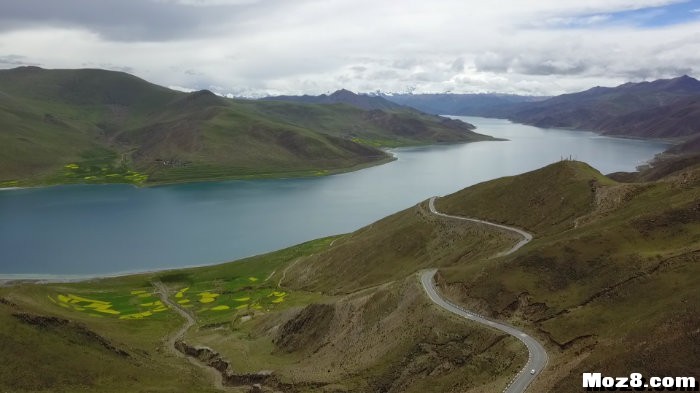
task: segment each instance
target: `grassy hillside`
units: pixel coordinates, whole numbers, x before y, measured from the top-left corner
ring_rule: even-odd
[[[627,114],[610,119],[599,125],[598,129],[610,134],[625,135],[639,137],[664,138],[662,137],[679,138],[693,136],[697,139],[700,135],[700,92],[696,95],[685,99],[681,99],[670,104],[652,108],[641,109]],[[695,151],[700,150],[696,146]]]
[[[142,392],[166,391],[209,392],[215,391],[210,375],[169,352],[165,346],[165,339],[183,323],[181,317],[160,303],[155,293],[153,281],[160,281],[180,291],[181,296],[172,296],[193,312],[204,326],[273,310],[283,310],[319,299],[318,295],[299,292],[267,297],[277,288],[268,278],[277,268],[294,259],[326,247],[331,239],[322,239],[263,256],[209,268],[201,268],[122,277],[88,282],[44,285],[23,285],[0,289],[0,358],[13,360],[0,369],[0,392],[69,392],[82,391],[121,392],[125,391]],[[229,308],[218,307],[229,303]]]
[[[223,99],[207,91],[186,94],[157,86],[125,73],[100,70],[46,70],[35,67],[23,67],[0,72],[0,186],[82,182],[110,182],[149,183],[227,178],[318,175],[376,164],[391,158],[378,147],[441,143],[455,143],[493,139],[473,132],[471,125],[405,110],[387,112],[381,110],[367,111],[347,105],[320,105]]]
[[[290,268],[286,285],[295,288],[332,293],[351,293],[361,289],[404,278],[424,268],[469,264],[472,261],[486,258],[503,249],[508,244],[517,240],[512,235],[477,226],[466,226],[437,218],[429,212],[426,202],[412,208],[395,214],[357,231],[339,238],[330,249],[304,259]]]
[[[412,276],[388,285],[282,313],[269,313],[253,321],[220,329],[201,329],[189,340],[218,349],[231,363],[234,369],[252,372],[263,369],[274,369],[274,377],[266,383],[282,391],[317,392],[365,392],[372,391],[397,392],[462,391],[478,386],[501,387],[506,385],[509,378],[525,360],[525,355],[515,339],[468,324],[434,307],[425,297],[419,283]]]
[[[697,333],[698,319],[700,236],[700,173],[697,160],[653,183],[598,183],[594,188],[593,204],[568,230],[552,232],[541,231],[541,236],[510,258],[487,266],[481,272],[454,266],[442,271],[443,289],[459,302],[489,315],[536,329],[552,351],[550,358],[551,369],[533,388],[537,391],[565,391],[579,384],[581,372],[595,370],[607,375],[623,375],[633,369],[646,375],[699,375],[695,355],[700,347]],[[500,190],[505,194],[516,194],[525,201],[537,194],[505,184]],[[558,187],[551,187],[551,192],[560,195]],[[526,216],[518,222],[528,223]],[[588,177],[588,170],[580,174]]]
[[[650,82],[628,83],[613,88],[597,87],[581,92],[557,96],[540,102],[522,103],[507,107],[498,115],[516,121],[541,127],[551,127],[593,130],[606,134],[653,138],[665,138],[690,137],[699,133],[698,122],[698,100],[700,96],[700,81],[688,76],[683,76],[673,79],[663,79]]]
[[[219,367],[225,362],[229,384],[236,391],[247,392],[260,370],[274,370],[273,375],[257,380],[267,389],[289,392],[363,391],[420,392],[427,389],[462,390],[473,387],[502,388],[525,360],[525,353],[513,338],[469,324],[431,305],[415,277],[410,275],[391,283],[341,296],[294,289],[294,273],[287,267],[305,263],[307,259],[334,249],[342,238],[328,238],[242,261],[218,266],[164,272],[73,284],[27,285],[0,289],[0,317],[5,322],[0,327],[0,356],[14,361],[0,380],[0,389],[10,391],[213,391],[210,375],[167,352],[165,340],[182,320],[170,309],[165,308],[155,295],[153,282],[160,281],[170,288],[171,297],[197,317],[197,326],[185,335],[185,343],[192,348],[210,347],[215,352]],[[31,315],[34,321],[58,320],[47,329],[45,322],[28,322],[16,315]],[[42,345],[36,356],[23,354],[34,345]],[[40,357],[47,360],[44,367],[31,367]],[[196,356],[206,362],[214,355],[207,352]],[[26,331],[20,341],[14,336],[19,330]]]
[[[155,296],[155,282],[162,282],[169,290],[169,298],[196,317],[196,325],[186,333],[180,346],[196,364],[211,364],[236,391],[249,391],[253,383],[261,383],[264,391],[303,392],[397,392],[456,391],[474,393],[501,391],[526,360],[525,350],[516,340],[457,318],[430,303],[414,273],[428,267],[439,267],[438,283],[446,296],[470,309],[517,325],[545,343],[550,363],[531,389],[540,393],[579,390],[581,373],[593,370],[609,375],[627,375],[632,370],[648,375],[697,376],[700,270],[700,163],[697,159],[672,165],[652,175],[645,173],[632,182],[615,182],[584,163],[563,161],[526,174],[481,183],[436,201],[437,209],[446,213],[484,218],[534,230],[536,239],[509,256],[492,257],[515,241],[510,235],[483,225],[434,216],[424,202],[350,234],[321,239],[266,255],[217,266],[161,272],[73,284],[23,285],[0,289],[0,357],[13,360],[11,368],[0,369],[0,390],[19,391],[147,391],[162,390],[211,391],[212,376],[170,352],[166,342],[183,320]],[[42,358],[51,360],[34,366]]]
[[[562,161],[537,170],[516,176],[502,178],[476,185],[436,200],[436,207],[439,211],[454,215],[479,218],[523,228],[538,234],[558,231],[574,227],[577,217],[583,216],[594,208],[595,192],[598,187],[610,184],[613,182],[585,163],[573,161]]]

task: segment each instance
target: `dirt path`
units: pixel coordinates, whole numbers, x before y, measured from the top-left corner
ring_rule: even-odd
[[[277,284],[277,287],[281,289],[282,289],[282,283],[283,281],[286,277],[287,271],[295,265],[301,258],[302,257],[298,258],[290,264],[283,270],[282,275],[279,280]]]
[[[186,333],[196,324],[196,320],[190,313],[175,302],[170,299],[167,287],[162,282],[152,282],[162,302],[182,316],[185,320],[183,326],[168,337],[166,341],[166,348],[177,357],[186,359],[192,364],[204,370],[210,376],[214,383],[216,389],[222,391],[231,391],[231,389],[223,385],[221,374],[216,370],[188,356],[177,350],[175,346],[176,342],[183,340]]]

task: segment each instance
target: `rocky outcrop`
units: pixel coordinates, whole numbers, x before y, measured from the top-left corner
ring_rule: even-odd
[[[203,346],[193,346],[188,344],[183,341],[176,341],[175,348],[182,353],[196,359],[219,372],[222,377],[222,383],[226,386],[251,386],[254,390],[256,385],[265,385],[270,384],[275,386],[279,385],[273,376],[273,372],[269,370],[263,370],[256,373],[241,373],[243,374],[234,373],[229,363],[222,355],[210,348]]]
[[[317,347],[323,343],[323,339],[329,329],[335,313],[333,306],[326,304],[310,304],[299,312],[296,316],[284,323],[279,330],[277,335],[273,340],[274,344],[281,350],[287,352],[293,352],[301,350],[306,350],[313,351]]]

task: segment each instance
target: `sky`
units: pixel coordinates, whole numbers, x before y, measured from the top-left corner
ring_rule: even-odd
[[[595,86],[614,86],[622,83],[688,75],[700,78],[700,0],[491,0],[50,0],[0,0],[0,69],[32,64],[47,68],[101,68],[129,72],[154,83],[183,90],[208,89],[220,94],[252,97],[283,94],[322,94],[345,88],[356,92],[415,93],[496,93],[551,95],[583,90]]]

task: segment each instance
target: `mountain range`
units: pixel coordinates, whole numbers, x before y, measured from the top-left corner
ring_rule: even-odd
[[[512,120],[541,127],[556,127],[598,131],[604,134],[656,138],[669,138],[686,137],[700,133],[700,81],[688,76],[683,76],[678,78],[637,83],[627,83],[614,88],[597,87],[578,93],[568,94],[533,103],[517,104],[503,110],[502,115]]]
[[[474,132],[474,126],[463,122],[426,114],[377,99],[385,104],[367,110],[356,104],[366,98],[339,91],[337,105],[226,99],[206,90],[189,93],[174,91],[148,82],[126,73],[94,69],[66,70],[49,70],[33,67],[0,70],[0,186],[86,182],[109,182],[152,183],[249,177],[310,176],[358,168],[392,159],[380,148],[438,143],[459,143],[494,139]]]
[[[475,116],[494,117],[495,110],[502,107],[507,107],[519,103],[536,102],[544,100],[550,97],[540,96],[532,96],[501,94],[458,94],[446,93],[444,94],[386,94],[381,96],[388,100],[401,105],[412,107],[427,113],[453,115]]]
[[[365,110],[384,110],[393,111],[410,109],[410,106],[400,105],[384,98],[380,96],[373,96],[365,94],[357,94],[345,89],[341,89],[329,94],[324,94],[316,96],[312,95],[292,96],[288,95],[276,96],[270,96],[261,99],[265,100],[280,101],[315,104],[347,104]],[[419,110],[428,113],[434,113],[420,109]]]
[[[581,92],[549,97],[506,96],[489,94],[481,95],[456,95],[448,94],[426,95],[405,95],[385,96],[390,100],[434,113],[453,115],[466,115],[505,118],[517,122],[545,128],[563,128],[594,131],[602,134],[646,138],[664,138],[684,142],[700,134],[700,81],[686,75],[677,78],[635,83],[628,83],[615,87],[595,87]],[[679,149],[692,149],[693,143]]]

